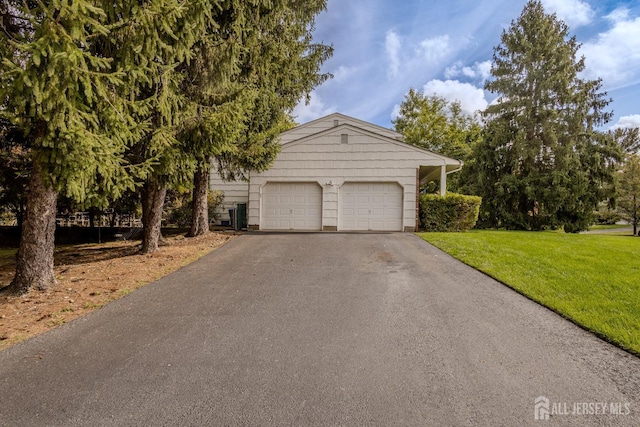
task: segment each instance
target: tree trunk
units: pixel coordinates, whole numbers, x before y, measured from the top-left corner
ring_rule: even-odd
[[[116,221],[117,215],[117,211],[118,210],[114,209],[111,215],[110,222],[110,226],[111,228],[115,228]]]
[[[16,212],[17,225],[20,230],[22,229],[23,222],[25,215],[25,205],[22,199],[22,198],[20,199],[18,208]]]
[[[95,210],[92,206],[92,208],[90,208],[88,212],[89,216],[89,227],[93,229],[94,227],[95,229]]]
[[[22,225],[20,245],[16,257],[16,270],[14,278],[8,288],[10,292],[17,294],[23,294],[31,289],[44,290],[56,284],[54,273],[54,244],[56,223],[57,191],[50,187],[44,182],[42,169],[36,160],[33,166],[29,182],[26,210]]]
[[[640,232],[639,234],[637,230],[638,221],[637,198],[635,193],[633,196],[633,207],[634,211],[633,220],[633,232],[634,236],[636,235],[640,236]]]
[[[142,195],[143,216],[142,217],[143,228],[142,253],[147,254],[157,252],[161,238],[161,223],[164,203],[167,191],[166,185],[158,183],[152,176],[144,185]]]
[[[209,232],[208,201],[209,167],[198,166],[198,167],[194,175],[194,185],[192,203],[192,216],[191,227],[188,236],[193,237],[205,234]]]

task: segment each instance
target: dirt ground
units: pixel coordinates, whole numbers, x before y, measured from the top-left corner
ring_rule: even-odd
[[[77,318],[164,276],[218,248],[235,236],[231,233],[213,232],[207,235],[194,238],[179,236],[168,237],[158,253],[147,255],[138,254],[139,241],[129,241],[56,247],[55,260],[55,271],[58,285],[45,292],[31,291],[22,296],[13,296],[0,292],[0,350]],[[0,290],[9,284],[15,271],[15,259],[11,252],[5,250],[0,260]]]

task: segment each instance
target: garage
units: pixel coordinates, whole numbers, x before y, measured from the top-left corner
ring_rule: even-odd
[[[401,231],[403,227],[402,219],[403,209],[403,188],[396,183],[348,183],[343,184],[339,191],[339,229],[346,231]]]
[[[459,171],[463,162],[404,143],[403,135],[392,130],[337,113],[326,116],[288,130],[280,135],[281,151],[267,170],[248,172],[248,182],[225,182],[219,173],[212,173],[210,188],[223,192],[226,204],[219,218],[226,220],[226,212],[239,203],[247,203],[247,228],[251,230],[265,230],[380,231],[415,231],[418,225],[417,199],[420,186],[432,181],[438,181],[441,195],[445,194],[448,174]]]
[[[322,230],[322,188],[316,183],[306,182],[290,183],[277,183],[271,182],[264,185],[262,197],[262,219],[263,229],[270,230]]]

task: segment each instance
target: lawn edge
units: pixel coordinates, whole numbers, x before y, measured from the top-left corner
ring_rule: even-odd
[[[601,332],[592,329],[576,320],[570,316],[556,309],[545,304],[534,297],[529,295],[487,272],[484,271],[470,264],[463,260],[456,257],[445,250],[430,242],[421,237],[419,234],[424,232],[419,232],[415,234],[422,240],[451,257],[457,260],[499,283],[538,305],[552,312],[566,320],[583,330],[588,332],[600,339],[636,357],[640,358],[640,351],[627,347],[623,344]]]

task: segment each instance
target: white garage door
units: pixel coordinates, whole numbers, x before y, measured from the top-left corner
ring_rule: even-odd
[[[346,230],[402,231],[403,203],[403,189],[396,183],[345,183],[340,189],[339,205],[340,219],[340,230]]]
[[[267,183],[263,189],[262,200],[262,218],[261,229],[268,230],[322,230],[322,188],[316,183]]]

